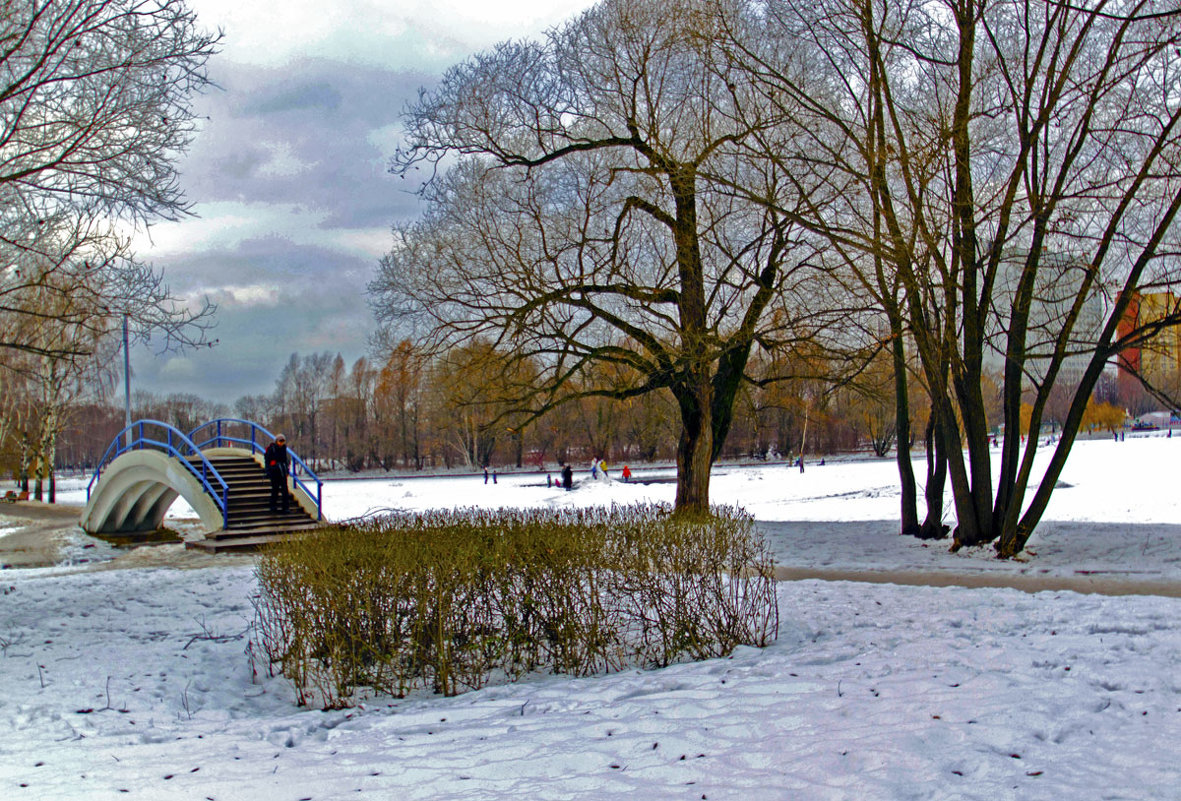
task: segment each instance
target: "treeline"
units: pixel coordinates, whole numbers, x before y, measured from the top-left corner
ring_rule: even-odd
[[[613,464],[674,460],[679,426],[671,396],[657,392],[626,401],[588,397],[540,412],[514,403],[522,376],[506,370],[507,358],[486,343],[457,349],[444,358],[431,358],[408,342],[400,342],[382,359],[361,358],[348,365],[339,353],[293,354],[278,376],[273,394],[244,396],[232,404],[215,403],[191,394],[160,395],[138,390],[132,397],[132,419],[158,419],[186,432],[215,417],[236,417],[256,421],[273,432],[284,432],[296,450],[318,470],[346,472],[480,468],[484,465],[528,469],[569,461],[578,464],[600,457]],[[719,458],[772,460],[856,452],[885,457],[897,446],[890,364],[883,358],[872,363],[856,380],[839,385],[818,378],[800,377],[744,388],[735,404],[735,420]],[[31,380],[5,394],[0,460],[5,474],[33,480],[32,491],[36,492],[38,445],[45,440],[44,425],[55,425],[57,469],[92,470],[124,424],[124,410],[104,400],[73,395],[55,410]],[[1110,429],[1122,425],[1124,414],[1114,403],[1116,387],[1113,380],[1103,382],[1086,425]],[[929,416],[929,401],[914,405],[912,431],[925,432]],[[762,364],[764,375],[775,369],[805,372],[804,364]],[[1000,416],[998,392],[989,415]],[[822,365],[813,362],[806,369],[817,373]],[[907,444],[923,445],[922,434]],[[914,396],[922,398],[922,387],[915,385]],[[90,386],[112,386],[110,379]]]
[[[524,468],[602,458],[610,463],[667,461],[675,458],[679,423],[671,395],[654,393],[624,401],[586,396],[545,410],[543,397],[531,409],[515,400],[529,372],[485,342],[458,348],[443,357],[430,357],[407,341],[391,347],[384,359],[361,358],[348,365],[339,353],[293,354],[278,376],[272,394],[244,396],[232,404],[213,403],[191,394],[160,395],[139,391],[132,395],[132,419],[158,419],[186,432],[217,416],[254,420],[273,432],[282,431],[302,457],[323,471],[418,470],[476,468],[486,465]],[[720,458],[777,458],[863,449],[885,455],[894,445],[892,376],[884,370],[868,372],[862,381],[836,389],[810,377],[777,382],[764,389],[750,385],[739,396],[733,425]],[[65,423],[57,447],[57,466],[84,469],[94,466],[123,425],[124,410],[106,400],[73,401],[58,415]],[[22,472],[21,435],[7,438],[0,453],[5,472]]]

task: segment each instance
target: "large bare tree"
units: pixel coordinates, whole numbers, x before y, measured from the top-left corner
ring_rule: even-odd
[[[33,301],[49,289],[64,302],[52,304],[70,325],[86,326],[90,333],[100,333],[113,317],[129,316],[137,331],[161,333],[168,344],[192,344],[203,341],[212,307],[190,309],[170,295],[159,272],[133,258],[124,229],[186,214],[189,208],[180,190],[175,161],[193,135],[196,120],[190,97],[209,83],[204,69],[219,36],[202,32],[184,0],[1,0],[0,5],[0,350],[20,350],[67,358],[85,356],[48,343],[32,344],[40,310]],[[70,340],[74,344],[98,341],[89,337]]]
[[[885,268],[883,287],[897,285],[898,294],[877,293],[884,309],[915,347],[932,401],[937,432],[945,441],[961,545],[995,541],[1002,557],[1019,553],[1044,512],[1098,380],[1121,352],[1181,322],[1176,301],[1151,318],[1127,326],[1125,312],[1140,294],[1175,292],[1181,280],[1176,215],[1181,205],[1181,59],[1181,14],[1173,3],[1116,0],[1077,4],[1039,0],[808,0],[772,0],[759,4],[778,36],[829,58],[828,68],[801,82],[772,49],[736,41],[734,51],[765,85],[769,102],[804,108],[799,127],[815,133],[812,152],[783,165],[796,172],[809,162],[839,185],[848,201],[835,215],[831,206],[806,223],[867,276]],[[1039,439],[1020,437],[1022,399],[1029,401],[1031,431],[1036,431],[1065,372],[1073,389],[1063,428],[1043,477],[1027,498]],[[988,420],[985,378],[995,368],[1002,372],[1003,420]],[[989,423],[1003,423],[1005,436],[996,482],[989,444]]]
[[[371,289],[378,312],[390,322],[404,312],[427,319],[435,344],[446,345],[485,336],[543,368],[540,409],[580,394],[625,399],[663,389],[671,391],[680,412],[677,508],[707,510],[710,470],[730,426],[735,399],[753,349],[781,347],[821,327],[822,287],[808,286],[813,252],[779,208],[793,208],[796,187],[779,179],[741,143],[755,132],[777,123],[743,74],[730,69],[712,43],[717,26],[702,3],[606,0],[535,43],[503,44],[450,70],[436,89],[423,94],[407,115],[407,144],[392,169],[405,176],[422,167],[437,171],[425,190],[425,219],[396,229],[395,244]],[[586,380],[594,364],[616,365],[609,382]]]

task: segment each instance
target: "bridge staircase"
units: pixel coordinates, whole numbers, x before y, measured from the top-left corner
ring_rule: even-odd
[[[270,482],[263,468],[252,456],[216,455],[207,458],[228,485],[227,504],[224,528],[206,533],[205,539],[187,542],[187,547],[213,553],[231,551],[253,550],[282,539],[294,533],[313,530],[320,525],[294,498],[290,489],[286,490],[288,511],[270,511]]]

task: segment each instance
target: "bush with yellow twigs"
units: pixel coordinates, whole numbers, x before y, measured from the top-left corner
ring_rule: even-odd
[[[535,671],[583,675],[721,656],[739,645],[764,646],[778,635],[778,608],[769,552],[748,514],[724,507],[700,518],[680,515],[661,505],[581,510],[462,510],[392,516],[332,527],[284,543],[263,554],[256,569],[260,588],[250,652],[272,673],[277,669],[294,684],[300,703],[335,708],[350,706],[368,692],[400,697],[417,689],[452,695],[496,681],[512,681]]]

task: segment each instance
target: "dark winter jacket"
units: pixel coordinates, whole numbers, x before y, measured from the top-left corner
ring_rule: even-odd
[[[269,477],[280,477],[286,475],[289,467],[289,458],[286,445],[275,442],[267,446],[264,456],[264,463],[266,472]]]

